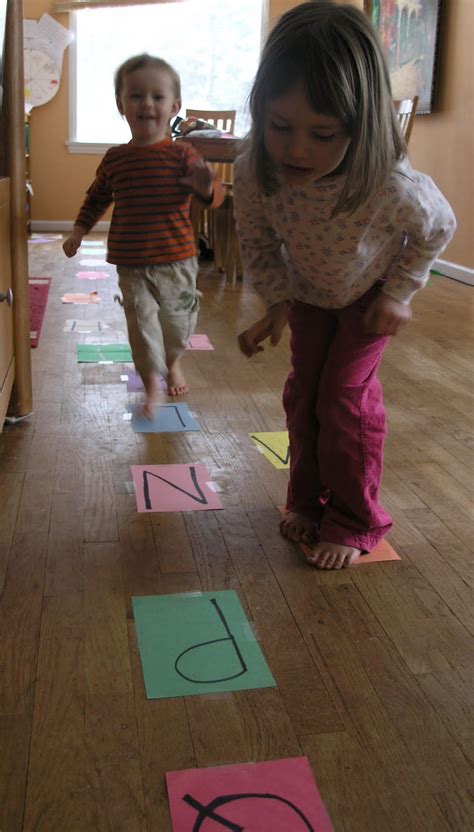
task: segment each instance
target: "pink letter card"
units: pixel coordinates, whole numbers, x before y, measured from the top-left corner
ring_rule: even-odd
[[[145,466],[141,465],[131,466],[138,512],[170,512],[211,510],[224,508],[213,488],[209,473],[204,465],[199,463],[184,464],[154,465]]]
[[[331,832],[332,825],[316,786],[307,757],[300,757],[264,762],[167,772],[166,779],[173,832],[189,832],[208,829],[236,832]]]
[[[190,336],[186,349],[189,350],[214,350],[214,348],[209,340],[208,336],[204,334],[195,334]]]

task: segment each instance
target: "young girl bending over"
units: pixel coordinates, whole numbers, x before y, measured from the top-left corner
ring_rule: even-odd
[[[391,527],[391,518],[378,502],[386,422],[377,370],[388,339],[411,319],[410,301],[428,279],[430,267],[455,233],[454,212],[429,177],[411,169],[393,106],[388,72],[375,31],[365,15],[352,6],[321,0],[303,3],[284,15],[269,35],[250,96],[252,126],[246,148],[235,164],[235,204],[244,268],[268,308],[265,314],[238,337],[242,353],[252,357],[266,338],[276,345],[288,320],[291,334],[291,369],[283,393],[290,443],[290,475],[285,516],[280,527],[284,537],[310,545],[309,564],[326,569],[346,567],[360,554],[372,550]]]

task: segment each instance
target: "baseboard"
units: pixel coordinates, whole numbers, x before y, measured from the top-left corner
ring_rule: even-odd
[[[442,275],[469,285],[474,286],[474,269],[470,269],[448,261],[440,260],[435,261],[432,268],[433,271],[438,272]]]
[[[31,222],[31,231],[36,233],[39,232],[48,232],[71,231],[74,225],[74,221],[46,221],[38,220]],[[110,221],[99,221],[94,227],[93,232],[108,232],[110,225]]]

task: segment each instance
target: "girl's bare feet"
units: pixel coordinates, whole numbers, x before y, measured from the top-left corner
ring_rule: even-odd
[[[293,541],[308,544],[314,544],[318,536],[318,530],[315,520],[309,515],[292,511],[288,511],[280,522],[280,531],[283,536]]]
[[[168,367],[167,381],[168,387],[168,396],[178,396],[187,393],[189,389],[185,378],[180,366],[179,358],[173,364]]]
[[[360,549],[332,543],[325,542],[321,542],[312,547],[311,555],[306,556],[307,563],[320,569],[338,569],[349,566],[361,553]]]

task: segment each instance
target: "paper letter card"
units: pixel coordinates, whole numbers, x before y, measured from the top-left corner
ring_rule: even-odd
[[[81,271],[76,273],[76,278],[90,280],[105,279],[109,277],[109,275],[107,272],[99,271],[95,272],[87,271]]]
[[[99,333],[110,328],[108,324],[99,320],[72,319],[68,319],[63,329],[66,332],[74,332],[80,334]]]
[[[209,340],[207,335],[203,334],[194,334],[189,338],[186,350],[203,350],[207,351],[214,350],[214,348]]]
[[[63,295],[61,299],[63,303],[79,304],[86,304],[99,303],[99,296],[97,291],[93,291],[89,293],[67,293]]]
[[[117,343],[115,344],[85,344],[77,345],[77,363],[129,363],[133,361],[129,344]]]
[[[177,403],[175,404],[166,404],[157,406],[154,410],[154,418],[150,420],[143,415],[141,406],[134,406],[130,407],[132,414],[131,424],[134,431],[140,433],[159,433],[174,432],[199,431],[200,427],[196,420],[191,414],[186,403]]]
[[[133,597],[132,601],[138,642],[146,690],[147,699],[186,696],[269,687],[274,687],[276,683],[267,665],[250,627],[235,591],[214,592],[153,596]]]
[[[127,391],[132,393],[136,392],[140,392],[144,390],[143,382],[139,374],[134,371],[129,371],[127,375],[121,376],[121,380],[126,382],[127,387]],[[163,390],[167,391],[167,384],[166,380],[162,377],[160,377],[160,386]]]
[[[257,447],[266,458],[276,469],[285,469],[289,468],[289,461],[290,455],[288,434],[287,430],[278,432],[261,432],[249,434]]]
[[[137,512],[166,512],[212,510],[223,508],[221,501],[213,489],[209,473],[204,465],[200,463],[180,464],[153,465],[145,466],[141,465],[131,466],[131,470],[135,488],[137,507]]]
[[[168,772],[166,778],[173,832],[202,832],[206,831],[241,832],[332,832],[332,825],[314,781],[307,757],[300,757],[257,763],[252,763]]]

